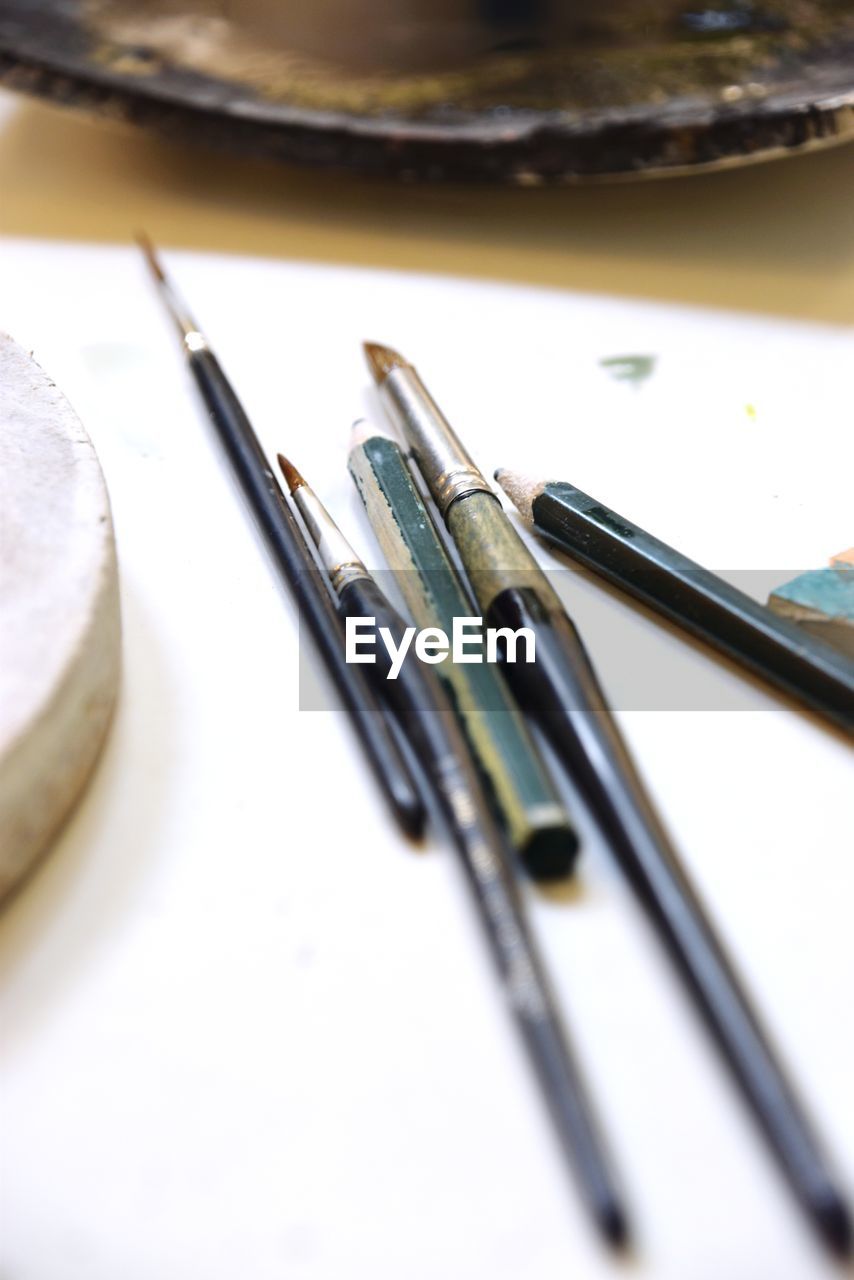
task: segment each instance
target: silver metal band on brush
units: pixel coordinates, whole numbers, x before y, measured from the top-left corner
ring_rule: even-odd
[[[444,518],[452,502],[468,493],[480,491],[488,493],[498,500],[493,490],[459,441],[412,366],[405,364],[394,367],[378,388],[381,400],[415,456],[421,472]]]
[[[300,485],[293,492],[292,497],[303,519],[312,541],[317,548],[319,559],[328,572],[334,592],[339,594],[348,581],[370,577],[366,568],[331,518],[314,492],[308,485]]]

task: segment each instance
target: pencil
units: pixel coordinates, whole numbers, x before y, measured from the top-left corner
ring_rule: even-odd
[[[747,669],[849,733],[854,733],[854,663],[795,625],[568,483],[537,481],[500,468],[494,475],[521,514],[528,527],[602,577],[741,664]]]
[[[432,667],[409,655],[394,680],[388,678],[391,662],[378,644],[375,664],[368,667],[399,721],[421,765],[465,871],[494,960],[563,1147],[600,1231],[609,1244],[620,1247],[627,1241],[627,1221],[606,1151],[577,1065],[563,1033],[557,1007],[526,920],[501,835],[487,803],[461,731],[442,684]],[[377,631],[384,626],[399,646],[406,622],[397,614],[311,488],[287,459],[279,454],[279,462],[300,515],[326,569],[343,618],[373,619]]]
[[[851,1221],[848,1208],[802,1109],[642,785],[577,631],[535,560],[511,524],[498,499],[447,423],[412,366],[397,352],[377,344],[365,344],[368,362],[386,410],[406,439],[459,552],[482,612],[492,626],[530,629],[536,637],[536,662],[506,663],[507,677],[523,709],[536,719],[579,788],[634,891],[662,939],[810,1222],[828,1247],[842,1256],[851,1252]]]
[[[462,663],[446,660],[437,667],[439,675],[445,680],[473,756],[481,770],[509,838],[523,865],[533,879],[547,881],[566,876],[574,864],[578,841],[549,775],[497,666],[483,660]],[[421,629],[438,627],[451,636],[455,619],[469,618],[473,607],[396,442],[358,422],[354,428],[348,465],[377,539],[415,624]]]
[[[410,837],[421,836],[426,815],[417,787],[395,741],[385,715],[361,671],[345,662],[343,633],[325,583],[318,573],[314,558],[273,473],[243,407],[202,332],[168,280],[150,242],[142,236],[138,239],[160,294],[178,330],[189,366],[204,400],[211,421],[278,572],[287,585],[360,740],[362,748],[400,828]]]

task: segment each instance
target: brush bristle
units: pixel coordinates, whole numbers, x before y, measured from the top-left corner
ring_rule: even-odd
[[[150,238],[145,232],[140,231],[135,234],[136,241],[142,251],[153,274],[161,283],[165,283],[166,279],[164,271],[159,260],[154,246]]]
[[[373,378],[378,384],[383,382],[395,368],[407,366],[408,362],[395,350],[377,343],[365,342],[363,347]]]
[[[290,492],[294,493],[296,489],[302,486],[306,483],[300,473],[286,457],[280,453],[276,457],[287,484]]]

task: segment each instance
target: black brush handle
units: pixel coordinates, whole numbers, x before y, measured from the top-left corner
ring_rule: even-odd
[[[360,668],[346,664],[342,627],[324,579],[241,404],[213,353],[205,349],[190,354],[189,363],[207,408],[210,419],[280,576],[284,579],[359,738],[368,761],[401,829],[415,839],[423,833],[425,813],[414,779],[394,739],[384,711]]]
[[[534,589],[510,588],[497,595],[486,620],[495,627],[530,627],[536,637],[536,661],[508,663],[504,669],[522,707],[538,720],[605,833],[635,891],[656,926],[798,1197],[827,1243],[841,1254],[850,1249],[851,1226],[847,1210],[836,1188],[833,1175],[728,958],[643,790],[577,631],[566,615],[547,609]]]
[[[532,513],[536,530],[583,565],[598,574],[843,729],[848,735],[854,734],[854,662],[763,605],[569,484],[554,482],[533,500]]]
[[[464,738],[445,690],[434,669],[408,653],[396,679],[386,679],[392,663],[383,644],[376,645],[377,663],[368,667],[392,707],[431,784],[440,810],[462,861],[498,969],[562,1145],[602,1233],[614,1245],[623,1245],[627,1235],[626,1219],[609,1160],[581,1074],[563,1032],[557,1006],[525,918],[518,890],[509,867],[509,850],[488,807]],[[376,628],[387,627],[398,645],[406,624],[371,578],[358,578],[344,586],[340,594],[341,617],[374,618]]]

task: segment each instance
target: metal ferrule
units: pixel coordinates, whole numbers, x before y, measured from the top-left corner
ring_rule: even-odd
[[[194,353],[210,349],[207,340],[199,330],[191,329],[183,334],[184,345],[189,353]]]
[[[408,365],[394,367],[380,386],[380,397],[391,418],[409,445],[432,496],[443,516],[457,499],[472,492],[484,491],[495,497],[493,490],[457,438],[451,427],[421,381],[415,369]]]
[[[159,284],[161,291],[187,351],[191,353],[208,349],[208,343],[185,304],[169,280],[160,278]]]
[[[328,573],[334,591],[337,596],[349,582],[370,577],[367,570],[312,489],[306,485],[301,485],[293,491],[293,499],[302,517],[311,540],[317,548],[319,560]]]

